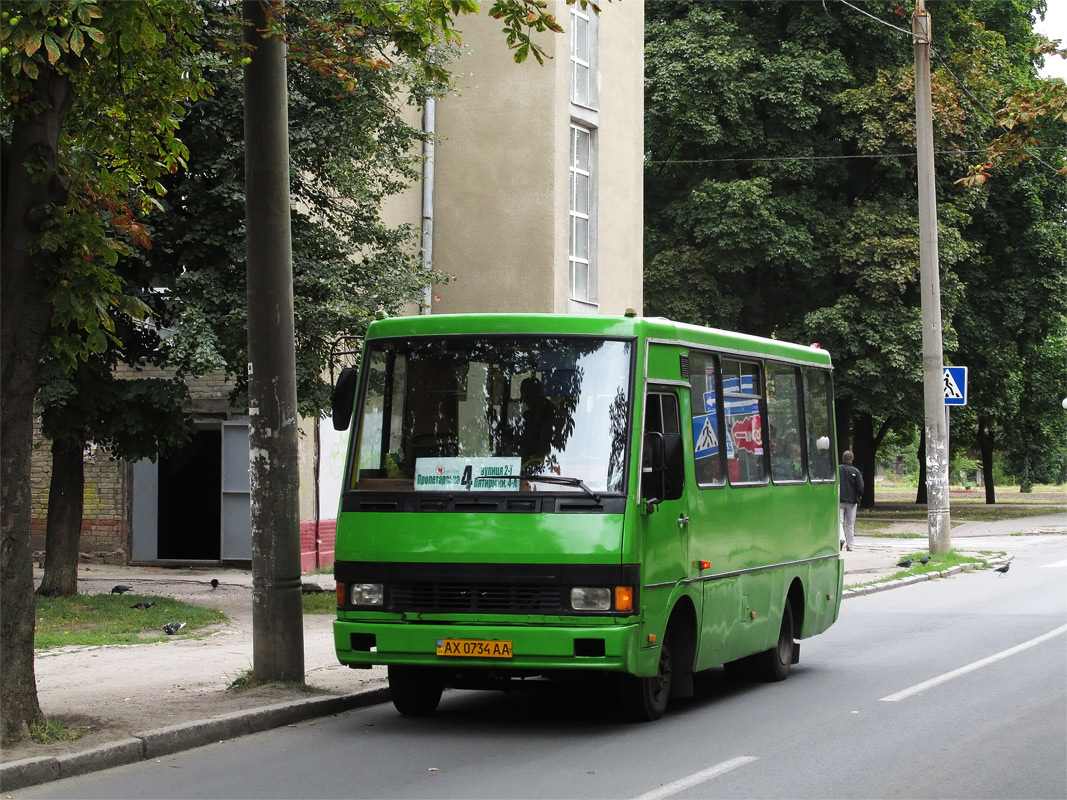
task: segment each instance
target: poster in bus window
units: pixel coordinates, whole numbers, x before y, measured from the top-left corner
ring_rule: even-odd
[[[762,434],[760,422],[758,397],[728,397],[724,400],[727,418],[728,440],[729,451],[740,450],[759,456],[763,454]],[[724,394],[744,395],[753,393],[753,376],[745,375],[740,377],[723,377]],[[734,458],[734,452],[729,452],[730,457]]]

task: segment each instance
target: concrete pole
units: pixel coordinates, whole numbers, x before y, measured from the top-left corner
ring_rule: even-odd
[[[931,20],[922,0],[917,0],[913,20],[915,64],[915,89],[918,181],[924,404],[928,508],[928,538],[930,553],[947,553],[951,548],[949,494],[948,486],[949,458],[943,382],[943,344],[939,279],[938,240],[934,159],[930,62]]]
[[[245,72],[246,261],[248,330],[248,394],[249,398],[253,598],[253,675],[260,680],[304,681],[304,662],[299,530],[298,418],[297,414],[285,44],[279,37],[263,37],[269,3],[258,0],[244,0],[245,41],[253,48]]]
[[[434,97],[428,97],[425,102],[422,119],[423,131],[427,138],[423,146],[422,219],[422,252],[423,268],[428,272],[433,269],[433,242],[435,163],[436,105]],[[433,284],[426,286],[424,293],[424,299],[419,312],[425,315],[433,314]]]

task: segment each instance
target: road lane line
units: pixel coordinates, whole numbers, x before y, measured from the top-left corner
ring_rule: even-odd
[[[890,702],[898,701],[919,693],[939,684],[956,678],[1016,654],[1057,636],[1067,632],[1067,624],[1045,634],[1018,645],[962,667],[910,687],[893,694],[880,698],[881,701]]]
[[[1062,561],[1049,564],[1041,565],[1042,568],[1059,568],[1067,566],[1067,560]]]
[[[655,789],[634,799],[637,800],[662,800],[675,794],[724,774],[739,767],[759,759],[755,757],[740,756],[720,763],[716,765]]]

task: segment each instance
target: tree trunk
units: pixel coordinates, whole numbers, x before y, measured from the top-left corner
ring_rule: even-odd
[[[853,404],[850,397],[835,398],[835,433],[837,441],[837,452],[834,457],[840,460],[840,456],[845,450],[852,449],[851,445],[850,428]]]
[[[986,504],[995,504],[995,490],[993,474],[994,433],[991,429],[986,427],[985,421],[980,418],[978,422],[977,438],[980,449],[986,500]]]
[[[868,509],[873,507],[875,492],[874,488],[875,474],[875,444],[873,428],[873,419],[869,413],[863,412],[855,417],[854,436],[854,443],[855,465],[862,472],[864,483],[864,490],[859,507]]]
[[[30,527],[30,476],[34,407],[40,350],[51,328],[52,307],[46,300],[46,253],[31,254],[37,231],[57,203],[65,202],[67,185],[57,173],[58,142],[63,120],[73,98],[69,79],[43,66],[36,84],[39,109],[30,119],[14,118],[3,179],[4,214],[0,229],[0,444],[0,606],[0,649],[3,653],[3,668],[0,672],[0,731],[4,736],[23,737],[29,724],[42,718],[36,690],[33,649],[35,614]]]
[[[926,473],[926,455],[925,426],[920,426],[920,439],[918,447],[917,454],[919,465],[918,482],[915,504],[927,504],[928,499]]]
[[[83,515],[84,479],[83,444],[79,442],[57,439],[52,442],[52,468],[47,515],[44,573],[39,589],[54,588],[60,596],[74,596],[78,591],[79,545]]]

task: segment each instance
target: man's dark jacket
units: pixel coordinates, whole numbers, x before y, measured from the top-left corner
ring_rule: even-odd
[[[851,464],[841,463],[839,466],[840,504],[860,504],[864,489],[864,482],[860,470]]]

